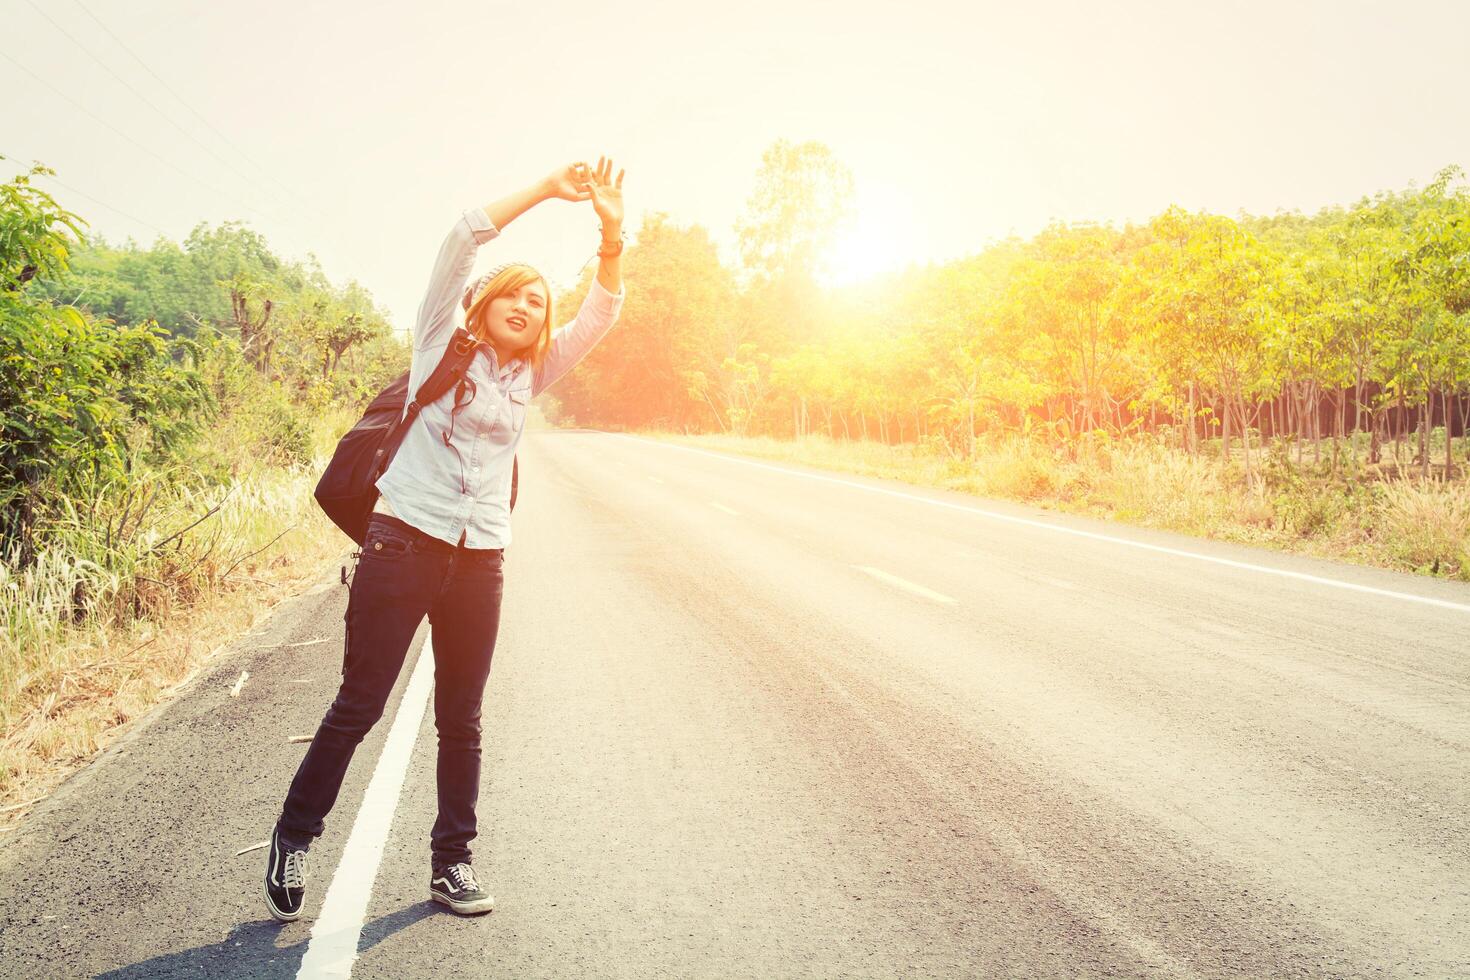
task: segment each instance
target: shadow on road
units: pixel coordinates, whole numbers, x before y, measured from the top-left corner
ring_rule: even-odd
[[[96,975],[97,980],[139,980],[176,977],[225,976],[267,980],[293,980],[297,975],[309,943],[309,937],[289,946],[276,946],[276,939],[286,924],[269,920],[243,923],[233,928],[226,939],[218,943],[163,955]],[[365,923],[359,953],[407,926],[438,913],[439,907],[428,900]]]

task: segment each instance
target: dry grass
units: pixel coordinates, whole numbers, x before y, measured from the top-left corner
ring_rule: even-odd
[[[1445,484],[1441,481],[1422,481],[1393,484],[1385,486],[1379,511],[1379,524],[1386,547],[1404,565],[1430,573],[1470,579],[1470,484]]]
[[[18,576],[0,563],[0,830],[14,825],[27,808],[124,730],[126,725],[163,701],[225,644],[247,631],[274,604],[319,578],[349,544],[318,510],[310,492],[331,447],[352,419],[340,412],[313,426],[314,464],[303,467],[267,461],[237,475],[228,493],[161,484],[145,519],[119,541],[98,541],[98,515],[116,525],[117,500],[103,500],[58,529],[35,567]],[[982,443],[976,461],[953,460],[907,445],[836,441],[820,435],[798,440],[645,433],[649,436],[700,447],[1011,499],[1183,532],[1470,580],[1470,485],[1406,480],[1362,486],[1295,481],[1279,486],[1244,479],[1235,468],[1208,456],[1189,456],[1149,442],[1101,444],[1067,454],[1016,438]],[[217,503],[220,509],[171,547],[152,552],[159,541]],[[205,451],[229,460],[242,456],[230,433],[222,431]]]
[[[336,434],[349,423],[335,416],[319,420],[314,437],[318,459],[308,466],[264,462],[243,468],[228,485],[203,488],[160,478],[139,488],[152,494],[141,516],[122,521],[122,513],[138,514],[142,492],[125,499],[105,490],[97,501],[56,521],[35,565],[16,575],[13,564],[0,564],[0,827],[10,828],[32,804],[121,733],[123,727],[163,701],[225,644],[250,628],[271,606],[320,578],[351,544],[320,512],[311,493]],[[230,453],[231,435],[225,431],[208,450]],[[217,506],[197,527],[170,541],[168,537]]]
[[[1238,461],[1224,462],[1212,454],[1189,455],[1149,440],[1095,443],[1065,452],[1015,437],[980,441],[974,461],[948,459],[911,444],[895,446],[834,440],[819,434],[798,440],[647,432],[641,435],[700,447],[1020,501],[1147,526],[1365,564],[1470,580],[1470,484],[1410,479],[1385,483],[1372,473],[1353,478],[1327,476],[1304,468],[1271,471],[1259,464],[1248,478]]]

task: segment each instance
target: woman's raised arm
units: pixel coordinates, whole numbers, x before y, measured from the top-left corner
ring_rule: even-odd
[[[498,227],[490,221],[483,209],[475,208],[465,212],[455,222],[441,245],[415,323],[413,338],[415,352],[446,342],[454,329],[454,311],[474,262],[477,247],[500,234]]]
[[[434,265],[414,329],[414,349],[418,350],[444,341],[453,330],[453,318],[474,261],[478,246],[496,237],[506,225],[538,203],[552,199],[582,201],[591,199],[590,174],[585,163],[576,162],[558,168],[537,182],[479,208],[468,210],[457,220],[442,244]]]
[[[555,199],[574,201],[583,201],[592,199],[590,172],[585,162],[575,162],[558,168],[535,184],[484,206],[483,210],[496,227],[502,229],[512,220],[536,204],[546,200]]]
[[[540,370],[533,375],[531,392],[532,398],[549,387],[569,371],[601,341],[618,318],[626,293],[621,278],[620,258],[624,210],[622,191],[623,171],[619,171],[614,182],[612,160],[603,157],[591,178],[591,200],[602,225],[603,247],[599,248],[599,269],[573,322],[554,332]],[[615,246],[613,254],[603,254]]]

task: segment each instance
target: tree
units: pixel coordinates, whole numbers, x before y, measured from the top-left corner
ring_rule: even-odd
[[[1421,404],[1420,459],[1424,477],[1430,473],[1428,439],[1432,418],[1432,399],[1436,390],[1444,395],[1445,443],[1445,466],[1447,479],[1453,469],[1449,394],[1470,380],[1470,358],[1466,349],[1470,342],[1470,200],[1462,190],[1450,190],[1451,181],[1463,174],[1457,166],[1443,169],[1425,190],[1408,229],[1408,247],[1401,260],[1402,278],[1410,282],[1416,310],[1408,355]]]
[[[819,316],[819,297],[816,276],[828,267],[830,249],[839,228],[853,213],[854,181],[850,171],[820,142],[811,141],[795,144],[780,139],[764,152],[752,193],[736,226],[743,266],[741,284],[745,294],[735,312],[741,321],[736,328],[740,342],[753,342],[772,354],[783,354],[806,338],[811,323]]]
[[[294,299],[289,316],[297,341],[315,361],[319,361],[322,380],[327,379],[336,371],[344,354],[350,349],[390,331],[387,321],[375,307],[369,294],[354,280],[341,290],[335,289],[322,277]]]
[[[576,370],[559,381],[556,390],[563,411],[584,423],[684,428],[702,423],[701,399],[690,401],[688,372],[702,371],[719,382],[722,361],[739,347],[732,337],[735,290],[731,275],[719,262],[717,247],[703,226],[679,227],[660,211],[645,215],[634,244],[625,251],[624,274],[637,288],[631,289],[616,326]],[[574,310],[580,305],[591,282],[590,276],[578,289],[556,300],[560,310]]]
[[[773,281],[794,274],[803,281],[824,270],[827,250],[839,225],[853,213],[854,180],[850,171],[833,156],[829,147],[812,140],[795,145],[782,138],[765,151],[746,210],[736,226],[743,261],[749,271]]]
[[[1235,420],[1244,440],[1246,467],[1251,467],[1247,399],[1262,392],[1264,378],[1264,332],[1269,319],[1265,287],[1271,256],[1256,239],[1229,218],[1170,208],[1151,223],[1157,240],[1166,251],[1165,275],[1160,283],[1153,303],[1157,324],[1163,328],[1154,338],[1167,360],[1182,368],[1174,371],[1197,379],[1201,388],[1213,395],[1219,404],[1223,455],[1228,458]]]
[[[223,327],[232,327],[248,360],[264,372],[269,370],[275,338],[271,331],[271,320],[275,305],[284,291],[279,280],[286,266],[270,249],[263,236],[239,222],[227,221],[214,230],[203,224],[196,227],[185,241],[185,248],[196,268],[214,284],[223,287],[228,299],[228,312],[223,316],[209,310],[213,324]]]
[[[103,479],[124,475],[136,455],[146,459],[174,450],[194,431],[200,414],[211,406],[207,392],[195,373],[174,363],[178,347],[155,322],[124,326],[90,317],[75,307],[53,305],[41,285],[64,278],[81,220],[31,184],[31,177],[52,172],[38,166],[0,186],[0,549],[23,567],[35,561],[35,529],[47,509],[77,489],[82,478]]]
[[[1122,290],[1125,273],[1119,234],[1105,227],[1085,225],[1072,227],[1051,226],[1034,241],[1032,257],[1018,270],[1012,283],[1013,299],[1029,326],[1045,339],[1048,352],[1047,372],[1074,403],[1074,427],[1086,432],[1105,427],[1121,429],[1122,421],[1116,411],[1122,393],[1139,386],[1128,374],[1132,365],[1127,354],[1135,331]]]

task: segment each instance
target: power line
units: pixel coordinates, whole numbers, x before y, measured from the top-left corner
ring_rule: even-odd
[[[184,169],[177,164],[100,117],[52,85],[48,81],[0,50],[0,56],[48,88],[53,93],[96,122],[173,170],[225,199],[235,199],[235,195]],[[292,227],[308,241],[310,237],[305,228],[292,219],[266,213],[246,203],[242,200],[236,200],[242,208],[269,222],[280,221]],[[354,249],[348,248],[348,252],[361,265],[365,265]]]
[[[0,55],[50,89],[54,93],[94,120],[179,173],[223,197],[233,199],[246,210],[268,221],[279,221],[294,228],[306,240],[310,240],[311,234],[296,220],[283,214],[273,214],[265,212],[249,204],[245,200],[182,168],[172,160],[163,156],[98,116],[35,73],[0,50]],[[180,126],[149,99],[128,83],[44,12],[37,8],[37,12],[42,14],[54,27],[144,102],[192,140],[243,177],[250,179]],[[361,259],[353,248],[349,250],[360,264]],[[286,207],[287,215],[293,210],[282,201],[276,202]],[[34,0],[26,0],[34,7]],[[251,184],[261,190],[259,185]]]
[[[39,177],[52,182],[94,203],[136,223],[150,228],[167,239],[168,233],[151,222],[131,214],[89,194],[63,181],[52,174],[27,174],[31,177]],[[20,158],[10,154],[0,153],[0,158],[17,163]],[[40,162],[32,157],[33,164]]]
[[[181,95],[80,0],[72,0],[119,47],[151,76],[181,105],[242,159],[259,171],[265,178],[285,192],[297,204],[293,204],[272,195],[273,202],[285,209],[285,213],[274,217],[294,227],[306,242],[314,239],[318,230],[315,226],[309,230],[295,219],[300,210],[308,211],[321,221],[335,227],[339,218],[325,212],[306,196],[278,178],[223,132]],[[367,267],[371,264],[363,261],[363,256],[353,244],[337,239],[337,247],[344,251],[361,267]],[[178,129],[217,158],[221,158],[171,118],[165,116]],[[129,84],[127,87],[163,116],[163,111]],[[239,175],[246,176],[226,160],[226,164]],[[268,195],[272,193],[258,184],[251,184]],[[87,52],[94,60],[102,64],[91,52]],[[26,0],[34,7],[34,0]],[[109,72],[118,77],[109,67]]]
[[[273,195],[236,167],[233,162],[222,156],[191,133],[108,65],[32,0],[25,0],[29,5],[59,32],[66,37],[94,62],[188,139],[227,167],[256,190],[269,196]]]
[[[74,0],[77,6],[125,52],[146,71],[181,105],[236,153],[288,194],[323,218],[327,216],[291,187],[278,179],[266,168],[256,161],[241,147],[213,125],[206,116],[198,111],[157,73],[80,0]]]
[[[312,237],[306,229],[292,217],[288,217],[283,215],[269,215],[269,213],[263,212],[257,207],[252,206],[231,192],[226,191],[209,181],[184,168],[156,151],[127,134],[116,126],[104,119],[102,119],[84,105],[80,103],[70,96],[62,91],[45,78],[37,73],[28,68],[17,60],[0,50],[0,57],[4,57],[7,62],[29,75],[42,85],[50,90],[55,96],[60,98],[87,117],[102,126],[106,126],[107,129],[117,135],[130,144],[157,160],[174,172],[179,173],[207,190],[211,191],[223,198],[227,200],[236,200],[239,205],[252,214],[267,220],[283,220],[288,225],[293,226],[297,232],[303,236],[304,241],[308,241]],[[181,126],[159,107],[150,100],[146,96],[131,85],[116,72],[104,63],[90,50],[86,47],[64,28],[42,10],[37,8],[37,12],[46,18],[54,28],[66,35],[66,37],[83,50],[85,54],[96,62],[106,71],[124,85],[133,94],[142,100],[153,110],[182,132],[184,132],[185,137],[189,138],[217,159],[221,159],[225,165],[231,167],[232,170],[246,180],[251,182],[251,187],[264,191],[259,184],[255,184],[250,178],[228,162],[228,160],[223,160],[216,151],[200,142],[196,137]],[[101,22],[94,13],[82,4],[80,0],[75,0],[84,11],[99,26],[121,47],[128,52],[131,57],[143,66],[144,70],[154,76],[172,95],[192,113],[202,120],[206,126],[207,126],[227,144],[234,145],[231,140],[220,132],[208,120],[203,118],[197,110],[181,97],[171,89],[167,83],[161,78],[141,59],[132,50],[122,43],[122,40]],[[152,223],[134,216],[130,215],[122,210],[111,206],[98,198],[92,197],[84,192],[71,187],[57,180],[57,184],[61,184],[70,190],[104,207],[129,219],[155,229],[165,236],[168,235]],[[327,216],[319,209],[311,204],[289,187],[272,177],[272,181],[279,185],[296,198],[304,203],[300,205],[305,209],[314,212],[326,222],[335,223],[334,217]],[[347,247],[348,254],[355,258],[360,265],[365,266],[367,264],[362,262],[362,258],[355,248]],[[266,173],[265,167],[260,167],[259,163],[250,162],[268,176],[270,176],[269,173]],[[288,212],[300,212],[301,209],[292,209],[288,207]],[[241,151],[241,156],[248,160],[248,156]],[[284,201],[276,200],[276,203],[285,205]],[[33,8],[35,5],[31,0],[27,0]]]
[[[72,186],[51,175],[39,175],[84,198],[123,217],[152,229],[166,239],[170,237],[168,233],[151,222],[135,216]]]
[[[229,199],[234,195],[183,169],[173,162],[95,114],[28,68],[16,61],[2,50],[0,56],[49,89],[55,94],[96,122],[178,173],[192,180],[216,194]],[[263,218],[272,219],[272,216],[240,202],[246,209]]]

